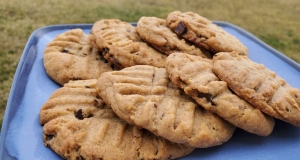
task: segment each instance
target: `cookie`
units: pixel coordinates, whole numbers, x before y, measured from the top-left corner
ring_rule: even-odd
[[[220,27],[214,24],[209,20],[201,16],[196,13],[191,12],[187,12],[183,13],[179,11],[175,11],[170,13],[167,17],[167,25],[179,35],[198,46],[207,50],[213,53],[221,52],[225,52],[236,51],[243,55],[247,55],[248,50],[246,46],[245,46],[234,36],[230,34],[224,30]]]
[[[200,106],[192,99],[185,94],[177,87],[172,84],[165,69],[146,65],[138,65],[123,69],[119,71],[115,71],[103,73],[99,78],[96,87],[98,93],[103,99],[114,111],[119,117],[130,123],[146,129],[158,136],[163,137],[175,143],[181,143],[192,147],[203,148],[219,145],[230,139],[235,129],[235,127],[218,116],[204,109]]]
[[[212,58],[211,54],[209,52],[205,51],[201,51],[201,49],[188,42],[181,38],[168,27],[165,19],[161,19],[156,17],[141,17],[137,23],[136,31],[143,40],[158,50],[168,55],[175,52],[182,52],[207,58]]]
[[[89,79],[98,78],[100,74],[107,71],[111,71],[117,68],[111,63],[104,59],[97,48],[93,47],[89,40],[89,35],[84,33],[81,29],[73,29],[65,32],[59,35],[50,42],[46,47],[44,53],[43,61],[46,73],[52,79],[59,84],[62,85],[72,80],[84,80]]]
[[[231,89],[238,95],[262,111],[274,117],[282,120],[296,126],[300,126],[300,90],[296,88],[291,87],[284,79],[280,77],[274,72],[265,67],[263,64],[259,64],[251,60],[246,56],[241,56],[236,52],[222,52],[215,55],[213,59],[213,70],[219,78],[226,82]]]
[[[136,28],[129,23],[121,21],[117,19],[106,19],[95,22],[91,31],[92,36],[90,38],[93,43],[95,47],[97,47],[101,50],[103,55],[107,60],[121,68],[129,67],[135,65],[150,65],[158,67],[164,67],[165,59],[166,59],[166,55],[158,51],[150,46],[146,43],[142,41],[136,31]]]
[[[61,88],[55,91],[43,106],[40,112],[40,122],[43,126],[43,138],[45,146],[49,147],[65,159],[104,159],[102,160],[111,159],[176,159],[187,155],[192,152],[195,148],[179,144],[173,143],[163,138],[156,136],[148,131],[129,124],[117,117],[111,108],[109,108],[97,94],[95,88],[96,80],[91,80],[71,81]]]
[[[169,74],[169,76],[173,83],[183,89],[186,94],[190,96],[200,105],[206,109],[218,115],[234,125],[246,131],[257,135],[264,136],[268,136],[272,131],[274,127],[275,123],[273,118],[265,114],[232,92],[228,87],[226,82],[222,81],[213,73],[212,68],[212,60],[184,53],[173,53],[167,58],[166,63],[166,69]]]

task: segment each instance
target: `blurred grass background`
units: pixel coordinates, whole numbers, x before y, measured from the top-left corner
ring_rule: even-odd
[[[27,41],[31,33],[35,30],[42,27],[57,24],[72,24],[93,23],[98,20],[102,19],[115,18],[125,21],[132,22],[138,21],[141,16],[154,16],[164,18],[171,12],[175,10],[186,11],[193,11],[211,20],[224,21],[237,25],[253,34],[271,46],[289,57],[300,64],[300,56],[298,53],[300,49],[300,0],[263,0],[250,0],[246,1],[236,0],[188,0],[184,1],[180,0],[166,0],[162,1],[146,0],[142,1],[130,0],[92,0],[86,1],[82,0],[76,1],[46,0],[28,0],[24,1],[14,0],[0,0],[0,122],[0,126],[2,121],[15,70]]]

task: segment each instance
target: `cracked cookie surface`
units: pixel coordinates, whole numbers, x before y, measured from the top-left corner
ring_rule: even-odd
[[[181,38],[168,27],[165,19],[163,19],[155,17],[141,17],[138,22],[136,28],[137,32],[141,38],[142,39],[149,44],[155,48],[168,55],[175,52],[183,52],[207,58],[212,58],[211,54],[207,51],[203,51],[199,48],[195,46],[191,43],[189,43],[185,40]]]
[[[59,84],[63,85],[71,80],[84,80],[89,79],[98,78],[100,74],[107,71],[111,71],[117,68],[113,64],[108,62],[99,52],[97,48],[93,47],[89,40],[89,35],[84,33],[81,29],[73,29],[65,32],[55,37],[46,47],[44,54],[43,61],[46,72],[49,77]]]
[[[193,12],[185,12],[183,13],[179,11],[174,11],[169,14],[167,18],[167,25],[179,35],[188,40],[192,42],[196,45],[205,49],[213,53],[222,52],[238,51],[242,55],[247,55],[248,51],[247,47],[242,44],[236,37],[230,34],[224,30],[220,27],[214,24],[209,20]]]
[[[158,51],[150,46],[146,43],[141,40],[136,31],[136,28],[129,23],[121,21],[117,19],[106,19],[95,22],[91,31],[92,37],[91,35],[91,40],[94,46],[99,48],[101,50],[104,57],[106,59],[120,68],[124,68],[129,67],[135,65],[150,65],[158,67],[164,67],[166,55]]]
[[[220,52],[214,56],[213,61],[213,70],[219,78],[226,82],[231,89],[238,95],[262,111],[274,117],[282,120],[296,126],[300,126],[300,89],[291,87],[285,80],[280,77],[274,72],[270,70],[263,65],[255,62],[251,60],[246,56],[241,56],[234,52]]]
[[[192,152],[195,148],[179,144],[173,143],[163,138],[158,137],[146,130],[133,125],[131,125],[117,117],[111,108],[109,108],[97,94],[95,87],[97,80],[71,81],[55,91],[43,106],[40,112],[40,122],[43,126],[43,138],[45,146],[49,147],[63,158],[75,160],[82,159],[163,159],[176,159],[187,155]]]
[[[216,115],[204,109],[195,102],[177,87],[172,84],[165,69],[146,65],[139,65],[126,68],[119,71],[106,72],[99,77],[96,88],[99,94],[103,99],[114,111],[119,117],[130,123],[146,129],[158,136],[163,137],[173,142],[180,143],[199,148],[204,148],[222,144],[223,143],[230,139],[235,129],[235,127]]]
[[[262,136],[267,136],[273,131],[274,123],[275,125],[274,119],[270,116],[265,114],[258,109],[253,106],[249,103],[238,96],[234,93],[228,88],[227,83],[221,80],[213,73],[212,68],[213,67],[212,60],[191,55],[183,53],[173,53],[167,58],[166,63],[166,69],[169,74],[169,76],[173,83],[184,90],[185,93],[190,96],[200,105],[206,109],[218,115],[234,125],[248,132]]]

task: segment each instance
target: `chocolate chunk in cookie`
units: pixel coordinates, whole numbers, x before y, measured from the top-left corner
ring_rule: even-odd
[[[115,19],[106,19],[95,22],[92,28],[91,35],[92,33],[91,40],[96,48],[97,46],[102,52],[102,53],[107,60],[121,68],[124,68],[135,65],[150,65],[158,67],[164,67],[166,55],[158,51],[150,46],[146,43],[142,41],[136,31],[136,28],[129,23],[125,22]]]
[[[74,30],[69,30],[59,35],[50,42],[46,47],[44,54],[44,65],[47,75],[56,82],[61,85],[63,85],[71,80],[84,80],[89,79],[98,78],[100,74],[107,71],[111,71],[117,68],[110,63],[106,61],[97,48],[93,47],[89,40],[89,35],[84,33],[81,29],[72,29]]]
[[[173,85],[169,78],[165,68],[161,68],[145,65],[138,65],[123,69],[119,71],[106,72],[99,77],[96,88],[103,99],[115,112],[119,117],[130,123],[146,129],[158,136],[163,137],[175,143],[181,143],[193,147],[204,148],[222,144],[223,143],[230,139],[236,127],[214,114],[204,109],[200,106],[192,99],[185,94],[181,89]]]
[[[168,27],[167,28],[166,20],[154,17],[141,17],[138,22],[136,28],[137,32],[141,38],[142,39],[149,44],[160,51],[168,55],[175,52],[183,52],[207,58],[212,58],[212,55],[207,51],[202,51],[200,48],[196,47],[191,43],[181,38]],[[184,29],[183,31],[180,32],[184,32]]]
[[[176,159],[187,155],[192,152],[195,148],[179,144],[173,143],[163,138],[158,137],[146,130],[127,123],[116,116],[112,109],[108,107],[98,95],[95,89],[96,79],[85,81],[71,81],[64,86],[55,91],[43,106],[40,112],[40,122],[43,126],[43,138],[45,146],[49,147],[63,158],[68,159],[154,159]]]
[[[220,27],[214,24],[209,20],[193,12],[187,12],[183,13],[179,11],[174,11],[169,14],[167,18],[167,25],[179,35],[198,46],[207,50],[213,53],[224,52],[236,51],[243,55],[247,55],[248,49],[235,37],[224,30]]]
[[[167,58],[166,63],[166,69],[172,82],[183,89],[185,93],[192,97],[197,103],[206,109],[218,115],[234,125],[244,130],[258,135],[265,136],[269,135],[273,130],[274,124],[274,120],[272,117],[265,114],[238,96],[234,93],[228,88],[227,83],[221,80],[213,73],[212,69],[213,65],[211,59],[202,58],[198,56],[191,55],[183,53],[173,53]],[[226,72],[228,70],[223,70]]]

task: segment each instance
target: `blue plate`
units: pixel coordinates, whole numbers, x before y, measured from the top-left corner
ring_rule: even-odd
[[[93,24],[85,24],[83,25],[58,25],[41,28],[33,32],[28,41],[25,48],[16,71],[6,109],[1,132],[0,143],[0,155],[2,159],[8,159],[53,160],[61,158],[49,148],[44,146],[42,138],[42,127],[39,123],[39,112],[41,107],[53,92],[60,87],[47,76],[43,64],[43,53],[46,46],[56,35],[75,28],[81,28],[88,34]],[[232,138],[227,142],[219,146],[203,149],[197,149],[191,154],[182,159],[241,159],[257,160],[262,159],[300,159],[300,129],[277,119],[274,130],[270,136],[266,137],[262,137],[251,134],[239,129],[236,130]],[[234,25],[223,22],[214,22],[225,30],[239,39],[242,43],[248,47],[250,60],[263,64],[268,68],[274,71],[288,82],[292,87],[300,88],[300,65],[267,45],[246,31]]]

